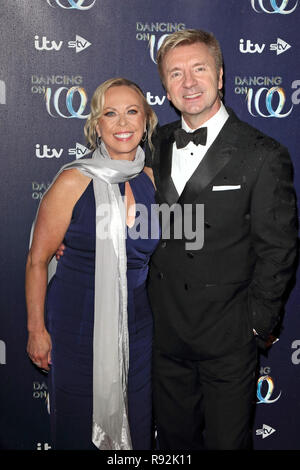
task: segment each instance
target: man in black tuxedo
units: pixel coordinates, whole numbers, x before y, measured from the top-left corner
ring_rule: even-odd
[[[219,98],[223,83],[222,56],[218,42],[211,34],[196,30],[185,30],[168,36],[159,50],[157,59],[160,75],[170,101],[181,112],[182,120],[160,127],[153,141],[156,151],[147,159],[154,172],[158,203],[192,208],[190,212],[195,219],[197,205],[204,205],[204,245],[195,249],[187,248],[188,239],[164,236],[152,258],[149,283],[149,293],[155,320],[154,357],[154,404],[160,450],[196,449],[251,449],[251,425],[253,406],[255,399],[255,376],[257,361],[257,342],[265,343],[278,321],[282,310],[284,293],[294,272],[297,241],[297,218],[295,197],[292,180],[292,166],[287,150],[277,142],[238,119],[231,109],[225,107]],[[174,211],[173,227],[180,225],[180,211]],[[203,129],[189,143],[186,138],[197,128]],[[191,133],[187,137],[180,129]]]

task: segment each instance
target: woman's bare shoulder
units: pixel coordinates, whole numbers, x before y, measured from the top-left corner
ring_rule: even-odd
[[[57,177],[53,183],[50,189],[44,197],[43,200],[48,202],[53,201],[59,203],[62,201],[66,204],[74,205],[75,203],[84,191],[88,185],[91,179],[76,169],[72,168],[67,170],[62,171]]]
[[[155,184],[153,172],[152,168],[148,167],[145,166],[144,169],[144,171],[148,176],[151,180],[155,188]]]
[[[84,185],[89,183],[91,179],[91,178],[83,174],[82,172],[75,168],[70,168],[70,169],[62,171],[55,181],[55,183],[57,182],[61,185],[73,187],[75,187],[78,185]]]
[[[77,169],[71,168],[72,169],[65,170],[60,173],[56,179],[53,184],[53,191],[68,191],[76,193],[82,193],[92,179],[85,175]]]

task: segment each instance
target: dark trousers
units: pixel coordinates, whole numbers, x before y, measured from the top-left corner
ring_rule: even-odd
[[[256,342],[253,340],[242,348],[230,354],[215,359],[203,360],[186,360],[167,355],[157,350],[154,353],[154,406],[159,450],[219,450],[252,449],[252,425],[255,396],[255,383],[257,356]]]

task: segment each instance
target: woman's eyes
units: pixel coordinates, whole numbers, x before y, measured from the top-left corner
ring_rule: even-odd
[[[117,112],[113,111],[108,111],[104,113],[104,116],[109,117],[115,117],[119,114]],[[129,109],[126,113],[126,114],[133,115],[137,114],[138,112],[138,110],[134,109]]]

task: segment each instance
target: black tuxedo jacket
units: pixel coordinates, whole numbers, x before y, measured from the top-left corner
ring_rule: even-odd
[[[253,337],[253,327],[262,340],[266,339],[280,319],[285,291],[294,272],[297,243],[297,218],[295,194],[292,179],[292,166],[287,150],[277,142],[238,119],[231,109],[227,109],[229,117],[222,130],[185,186],[183,193],[179,197],[171,178],[173,131],[182,124],[178,121],[159,128],[153,138],[155,153],[146,153],[146,164],[152,166],[157,190],[156,197],[158,204],[179,204],[183,209],[187,204],[195,215],[197,204],[204,204],[204,243],[202,248],[196,250],[186,249],[186,238],[163,237],[152,257],[149,281],[149,292],[155,320],[155,346],[167,353],[190,358],[210,357],[226,353],[249,342]]]

